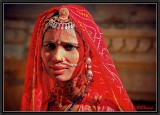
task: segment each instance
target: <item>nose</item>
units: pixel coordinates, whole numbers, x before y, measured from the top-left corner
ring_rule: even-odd
[[[57,46],[54,50],[52,54],[52,59],[55,63],[60,62],[62,62],[64,60],[63,53],[63,48],[61,46]]]

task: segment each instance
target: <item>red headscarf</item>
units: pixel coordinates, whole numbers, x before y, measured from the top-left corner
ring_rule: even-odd
[[[69,17],[74,23],[77,29],[82,35],[86,44],[88,45],[91,51],[92,55],[91,60],[92,58],[92,64],[93,80],[94,82],[90,86],[88,95],[83,99],[82,104],[84,104],[93,98],[98,95],[100,96],[99,98],[102,102],[101,105],[106,105],[108,101],[102,101],[105,100],[106,99],[112,101],[117,107],[120,111],[135,111],[135,109],[130,99],[119,78],[118,74],[114,65],[111,57],[108,51],[104,42],[104,39],[103,34],[99,27],[97,26],[92,17],[87,11],[86,9],[80,6],[76,5],[65,5],[63,6],[49,9],[40,15],[39,16],[34,27],[30,43],[30,48],[28,58],[28,62],[25,80],[23,96],[22,97],[21,110],[24,111],[46,111],[46,110],[48,102],[47,81],[46,83],[45,73],[43,73],[43,67],[41,57],[41,52],[42,42],[43,30],[45,22],[46,19],[52,15],[54,10],[58,10],[62,8],[67,8],[69,12]]]

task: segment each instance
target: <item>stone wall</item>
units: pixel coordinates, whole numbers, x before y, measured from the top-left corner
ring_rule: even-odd
[[[120,76],[120,78],[129,95],[133,101],[139,100],[148,101],[156,101],[156,47],[156,5],[154,4],[80,4],[83,6],[90,12],[97,24],[101,27],[105,37],[105,41],[112,57]],[[43,11],[49,8],[60,5],[58,4],[4,4],[4,55],[4,111],[19,111],[25,73],[27,58],[29,43],[30,36],[37,16]]]

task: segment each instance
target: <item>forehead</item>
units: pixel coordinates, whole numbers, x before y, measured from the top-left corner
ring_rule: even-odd
[[[59,39],[64,42],[69,42],[78,43],[78,40],[79,38],[76,33],[74,29],[63,29],[65,30],[58,29],[54,29],[50,28],[45,32],[44,37],[44,41],[50,41],[50,40],[55,42]]]

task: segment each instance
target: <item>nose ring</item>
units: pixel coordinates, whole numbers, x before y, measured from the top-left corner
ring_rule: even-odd
[[[62,56],[61,61],[64,61],[64,58]]]

